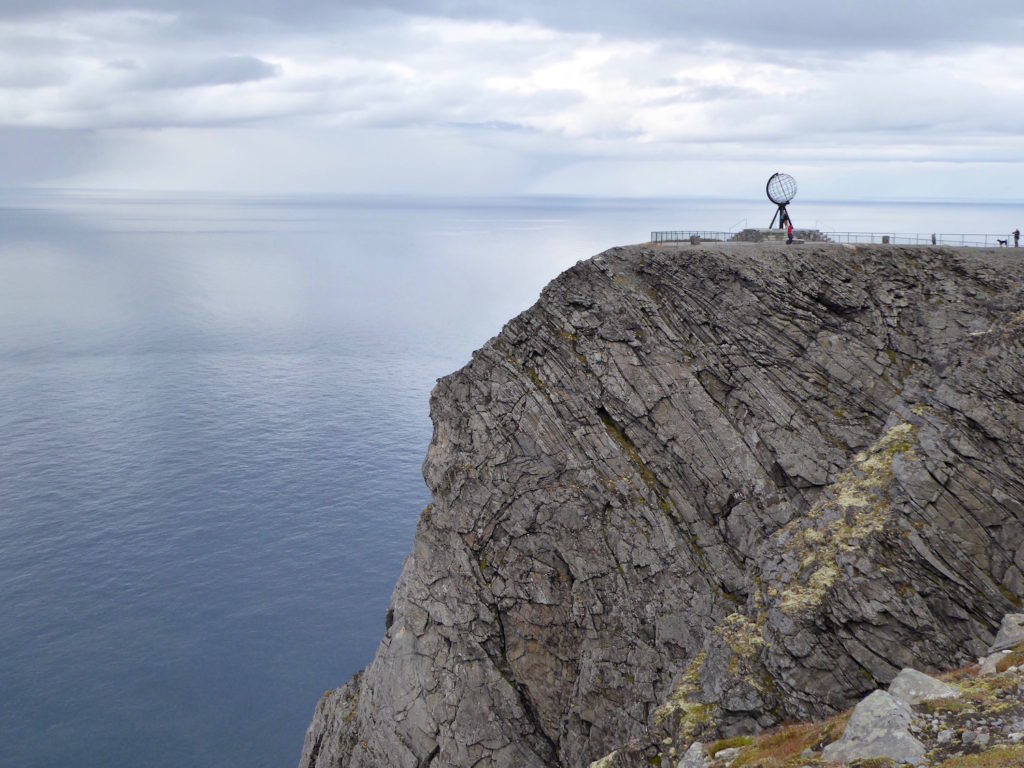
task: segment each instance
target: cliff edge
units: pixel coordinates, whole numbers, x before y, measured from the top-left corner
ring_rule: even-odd
[[[342,688],[323,695],[307,735],[299,767],[584,766],[608,753],[685,752],[689,744],[838,712],[894,678],[902,667],[950,668],[986,651],[1003,616],[1020,608],[1024,585],[1024,266],[1011,251],[885,246],[708,245],[618,247],[577,265],[550,283],[535,306],[508,323],[463,369],[439,381],[430,399],[434,433],[423,470],[434,500],[423,514],[386,616],[386,634],[371,665]]]

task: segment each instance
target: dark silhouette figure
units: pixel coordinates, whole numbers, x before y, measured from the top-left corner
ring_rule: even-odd
[[[1014,243],[1015,248],[1019,247],[1020,233],[1019,227],[1013,231]]]

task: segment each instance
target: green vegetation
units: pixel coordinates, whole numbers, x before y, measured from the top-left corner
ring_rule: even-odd
[[[547,390],[546,386],[535,369],[527,366],[523,366],[525,371],[538,390],[545,394]]]
[[[1024,642],[1011,649],[1013,650],[996,664],[996,671],[1002,673],[1012,667],[1024,665]]]
[[[941,713],[960,713],[974,709],[970,702],[961,698],[943,698],[922,702],[920,705],[924,711],[934,714]]]
[[[699,673],[706,659],[706,654],[701,652],[693,659],[667,701],[654,711],[654,723],[660,726],[666,725],[674,718],[678,718],[676,729],[676,737],[681,742],[691,742],[700,738],[703,733],[714,726],[715,706],[694,701],[694,697],[700,692]]]
[[[358,711],[359,696],[358,687],[351,698],[351,705],[348,711],[344,714],[343,722],[350,725],[355,721]]]
[[[726,617],[721,624],[716,627],[714,631],[729,647],[736,656],[747,659],[751,659],[757,656],[765,643],[762,632],[763,628],[763,617],[760,623],[755,623],[743,614],[734,612]]]
[[[1009,747],[998,747],[978,754],[953,757],[939,764],[938,768],[1024,768],[1024,745]]]
[[[807,749],[818,751],[826,744],[838,739],[841,735],[850,717],[850,713],[845,713],[825,721],[787,725],[758,737],[735,758],[732,763],[733,768],[795,768],[806,765],[810,762],[802,756]]]
[[[929,764],[941,768],[1024,768],[1024,745],[1007,745],[1004,738],[987,749],[967,755],[951,753],[973,750],[960,740],[959,734],[994,716],[1011,720],[1024,714],[1020,698],[1024,675],[1009,673],[977,676],[977,666],[969,665],[939,676],[960,690],[961,696],[924,702],[914,708],[926,718],[937,716],[944,722],[943,728],[954,732],[953,741],[934,743],[934,728],[930,741]],[[825,721],[785,725],[775,730],[757,735],[743,735],[718,740],[703,748],[710,768],[825,768],[821,753],[824,747],[842,737],[852,713],[852,709]],[[688,666],[668,701],[655,712],[655,722],[676,731],[664,744],[688,745],[713,733],[718,707],[694,700],[701,694],[699,674],[707,659],[700,653]],[[763,643],[759,623],[736,612],[725,619],[716,632],[738,658],[757,654]],[[853,761],[848,768],[892,768],[896,764],[887,757]],[[652,765],[664,765],[670,757],[674,765],[677,751],[673,748],[648,761]],[[1024,660],[1023,643],[1013,649],[1012,656]],[[610,757],[596,765],[610,767]],[[720,754],[726,750],[738,750],[728,756]]]
[[[738,736],[720,740],[713,744],[708,748],[707,752],[710,757],[714,757],[720,751],[727,749],[750,746],[757,740],[752,736]]]
[[[832,487],[833,497],[815,506],[804,519],[796,519],[780,532],[791,537],[789,547],[802,553],[800,571],[782,591],[769,592],[770,596],[778,599],[780,608],[791,615],[806,613],[819,606],[840,575],[836,560],[837,554],[857,551],[865,539],[883,529],[888,518],[889,503],[886,492],[893,479],[892,462],[898,454],[913,459],[917,427],[903,422],[891,428],[866,451],[854,456],[852,468],[841,474]],[[826,511],[833,512],[829,523],[823,523]]]

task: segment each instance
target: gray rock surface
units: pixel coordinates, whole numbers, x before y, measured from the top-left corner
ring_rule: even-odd
[[[979,661],[978,675],[991,675],[997,673],[997,664],[1011,652],[1009,651],[998,651],[983,657]]]
[[[705,768],[706,762],[703,750],[703,745],[699,742],[694,742],[677,764],[677,768]]]
[[[905,668],[897,676],[888,687],[888,693],[897,699],[909,705],[945,698],[956,698],[960,696],[959,691],[952,686],[911,668]]]
[[[302,766],[584,766],[617,749],[615,765],[640,765],[681,752],[691,743],[843,710],[908,666],[948,668],[985,652],[1004,613],[1015,609],[1024,593],[1024,265],[1003,252],[928,248],[687,244],[617,248],[578,264],[547,286],[536,305],[513,320],[460,371],[439,381],[430,400],[434,434],[423,469],[432,496],[389,606],[386,636],[365,672],[320,702],[301,757]]]
[[[732,747],[730,748],[723,749],[715,753],[714,760],[728,764],[741,754],[742,749],[738,747]]]
[[[311,724],[307,731],[306,738],[303,748],[303,756],[309,764],[324,765],[344,765],[355,746],[355,732],[346,726],[354,719],[358,702],[358,695],[362,673],[358,673],[347,685],[334,691],[328,691],[319,701]]]
[[[855,709],[841,739],[826,746],[821,755],[826,762],[844,763],[875,758],[887,758],[897,763],[921,764],[925,762],[925,750],[923,745],[908,732],[912,714],[909,706],[883,691],[876,691],[860,702]]]
[[[1024,642],[1024,614],[1015,613],[1004,616],[995,640],[989,650],[990,654],[1011,649]]]

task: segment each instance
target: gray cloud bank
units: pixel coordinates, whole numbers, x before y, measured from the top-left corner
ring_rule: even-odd
[[[714,2],[667,3],[662,0],[564,0],[555,4],[546,0],[513,0],[501,3],[476,0],[381,0],[374,2],[343,0],[62,0],[8,0],[0,10],[0,19],[15,20],[69,12],[99,12],[148,11],[178,15],[195,27],[222,33],[247,20],[259,20],[285,29],[312,28],[388,13],[397,15],[515,23],[534,23],[563,31],[694,41],[721,41],[786,49],[909,49],[941,44],[962,45],[1022,35],[1024,28],[1020,5],[1016,0],[987,0],[968,4],[946,0],[862,0],[857,3],[823,3],[818,0],[793,0],[783,3],[718,0]]]
[[[0,184],[52,183],[371,191],[594,191],[681,193],[692,187],[729,194],[728,172],[783,163],[823,178],[846,174],[846,190],[856,193],[870,178],[916,168],[921,190],[1022,197],[1012,182],[1024,163],[1024,143],[1017,130],[1024,116],[1024,9],[1016,2],[955,3],[940,1],[772,4],[742,0],[694,3],[636,2],[461,2],[415,0],[374,3],[256,0],[110,2],[106,0],[7,0],[0,12],[0,150],[19,161],[0,161]]]

